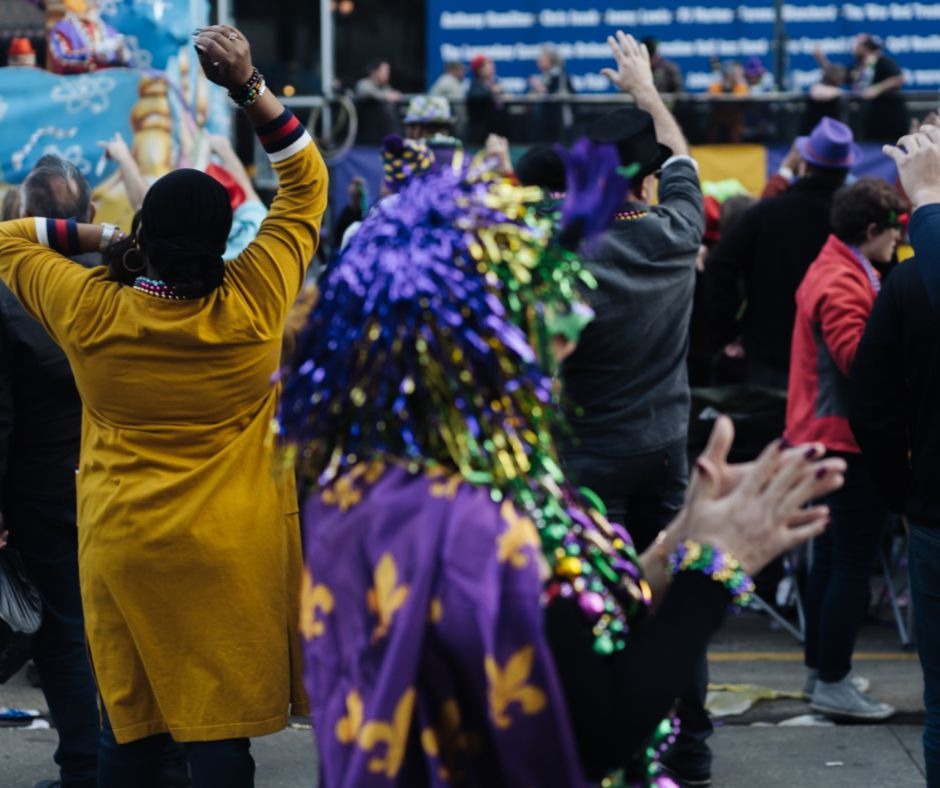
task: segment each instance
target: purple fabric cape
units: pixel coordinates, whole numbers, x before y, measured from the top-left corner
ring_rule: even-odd
[[[585,786],[565,703],[543,628],[539,540],[533,524],[507,504],[494,504],[487,491],[460,482],[457,477],[414,475],[401,468],[377,463],[362,464],[308,501],[304,511],[307,573],[304,580],[301,631],[304,638],[306,682],[321,761],[321,784],[326,788],[368,788],[372,786]]]

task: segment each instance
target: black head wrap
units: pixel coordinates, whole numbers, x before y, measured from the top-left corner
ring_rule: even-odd
[[[227,190],[211,176],[195,169],[180,169],[163,176],[152,185],[146,194],[141,211],[142,246],[152,267],[162,280],[172,285],[183,295],[190,297],[202,297],[221,285],[225,269],[222,257],[232,222],[232,211]]]

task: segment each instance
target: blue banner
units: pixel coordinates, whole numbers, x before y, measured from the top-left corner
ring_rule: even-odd
[[[687,91],[705,91],[713,80],[712,60],[745,62],[756,57],[768,72],[774,72],[774,3],[711,0],[707,6],[664,0],[639,7],[631,3],[615,8],[587,0],[568,0],[562,3],[525,0],[428,0],[428,80],[430,85],[442,71],[443,62],[457,60],[467,63],[481,53],[493,59],[505,88],[518,94],[526,91],[529,77],[537,73],[535,62],[541,45],[553,45],[563,56],[578,92],[602,92],[610,89],[606,79],[598,73],[612,62],[605,37],[621,29],[641,39],[650,36],[659,40],[661,54],[681,66]],[[859,33],[877,34],[883,39],[888,53],[904,69],[908,89],[929,90],[940,89],[940,3],[923,2],[859,3],[802,3],[783,4],[783,19],[786,35],[787,89],[800,90],[818,81],[821,73],[813,55],[817,47],[835,62],[852,63],[852,39]]]

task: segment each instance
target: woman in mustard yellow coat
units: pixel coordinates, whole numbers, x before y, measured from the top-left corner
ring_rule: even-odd
[[[301,567],[297,505],[292,476],[277,467],[271,429],[278,392],[275,380],[286,314],[302,287],[306,266],[315,252],[328,187],[324,162],[304,128],[267,90],[251,62],[248,44],[235,29],[221,25],[198,32],[195,43],[208,78],[226,87],[251,119],[280,177],[280,190],[256,241],[226,267],[220,258],[232,217],[224,188],[194,170],[177,171],[154,183],[145,200],[137,239],[122,240],[114,228],[37,218],[0,224],[0,277],[67,353],[85,407],[78,484],[79,562],[88,641],[105,711],[99,782],[102,788],[146,787],[169,734],[187,748],[194,786],[250,787],[254,770],[247,739],[285,728],[289,712],[306,713],[299,676],[296,630]],[[89,271],[64,256],[97,248],[111,254],[119,241],[125,268],[142,273],[126,287],[111,279],[105,267]]]

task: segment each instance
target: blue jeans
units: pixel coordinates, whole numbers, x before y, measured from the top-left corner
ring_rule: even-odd
[[[875,564],[889,514],[866,461],[859,454],[841,454],[848,464],[845,486],[828,496],[826,503],[830,506],[832,519],[830,528],[814,541],[814,554],[807,587],[805,607],[806,619],[805,664],[810,668],[818,669],[820,680],[831,683],[840,681],[850,672],[856,639],[870,601],[870,575]]]
[[[43,600],[43,622],[33,645],[32,656],[39,670],[43,692],[60,741],[53,758],[59,767],[63,788],[92,788],[95,784],[99,727],[97,692],[86,649],[77,560],[77,530],[65,509],[60,522],[51,513],[55,508],[30,505],[16,499],[9,499],[5,509],[6,524],[10,531],[10,546],[20,551],[26,569]]]
[[[924,701],[927,712],[923,738],[928,788],[940,788],[940,527],[928,527],[913,522],[909,538],[909,569],[919,656],[924,676]]]
[[[98,788],[158,788],[161,783],[160,767],[166,756],[176,745],[168,734],[155,735],[124,744],[116,742],[106,711],[104,712],[99,757]],[[192,788],[254,788],[255,763],[250,753],[250,740],[245,738],[204,742],[186,742],[181,744],[188,760]]]

